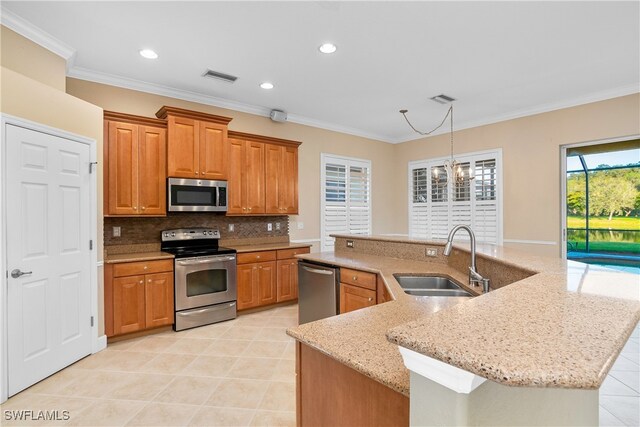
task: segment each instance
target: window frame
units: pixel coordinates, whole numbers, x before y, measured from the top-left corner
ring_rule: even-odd
[[[368,159],[364,159],[327,153],[321,153],[320,170],[321,168],[320,191],[320,245],[321,251],[333,250],[334,246],[328,247],[326,243],[325,229],[326,223],[325,213],[327,204],[326,199],[326,167],[327,163],[333,163],[345,165],[347,171],[345,185],[346,190],[345,197],[345,202],[347,206],[347,227],[349,223],[349,218],[348,214],[349,208],[349,197],[350,193],[349,170],[351,166],[362,167],[368,168],[369,185],[368,186],[368,231],[367,235],[371,235],[373,228],[372,220],[373,204],[373,193],[372,189],[373,183],[372,160]],[[349,233],[348,229],[345,233]]]
[[[504,243],[503,194],[503,175],[502,148],[496,148],[487,150],[473,152],[461,153],[454,156],[455,160],[460,163],[473,162],[485,160],[489,158],[494,158],[496,163],[496,214],[497,218],[496,231],[496,240],[494,244],[501,245]],[[416,237],[417,232],[414,232],[413,217],[414,210],[413,193],[413,170],[427,167],[427,202],[421,205],[427,207],[430,215],[432,205],[431,168],[442,165],[445,161],[450,160],[450,156],[443,156],[417,160],[409,161],[407,173],[408,179],[407,195],[408,219],[408,236],[412,238]],[[465,203],[455,201],[455,188],[449,183],[447,183],[447,203],[449,211],[448,214],[449,221],[451,221],[453,203]],[[471,208],[471,216],[475,218],[476,212],[476,201],[475,179],[470,182]],[[430,229],[426,239],[431,240],[441,240],[441,238],[433,238]],[[469,240],[466,235],[460,234],[455,237],[458,239]]]

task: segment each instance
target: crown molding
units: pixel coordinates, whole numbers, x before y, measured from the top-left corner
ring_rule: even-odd
[[[0,6],[0,23],[4,26],[8,28],[57,55],[63,58],[67,63],[67,71],[71,68],[75,59],[76,54],[76,50],[70,46],[48,33],[3,6]]]
[[[493,116],[482,119],[458,123],[455,124],[455,132],[466,129],[498,123],[504,121],[536,115],[573,107],[620,97],[640,93],[640,84],[619,87],[614,89],[597,92],[568,100],[553,103],[543,104],[511,113]],[[436,132],[428,136],[411,135],[391,141],[391,143],[396,144],[418,140],[448,133],[448,130],[444,129]]]
[[[71,67],[66,75],[73,78],[149,93],[218,107],[266,117],[270,116],[271,108],[264,107],[243,103],[208,95],[143,81],[95,71],[79,67]],[[294,114],[288,114],[287,122],[293,123],[344,133],[388,143],[392,142],[389,138],[348,127],[338,125]]]

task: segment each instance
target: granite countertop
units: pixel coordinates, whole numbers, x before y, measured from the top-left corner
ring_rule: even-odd
[[[463,298],[442,302],[435,298],[415,297],[405,294],[392,273],[429,273],[446,275],[461,283],[466,283],[466,275],[443,263],[415,261],[357,253],[321,253],[298,255],[303,259],[379,273],[392,296],[394,301],[288,329],[289,335],[358,371],[404,394],[409,395],[409,374],[402,361],[397,344],[502,384],[524,386],[595,389],[599,387],[640,318],[640,285],[637,276],[577,262],[535,256],[506,248],[487,245],[479,248],[482,256],[494,258],[508,264],[531,270],[532,276],[475,298]],[[443,242],[419,241],[420,244],[443,245]],[[404,241],[397,239],[370,237],[375,240]]]
[[[166,252],[158,251],[153,251],[151,252],[137,252],[131,253],[109,254],[105,254],[104,261],[105,264],[121,263],[128,262],[146,261],[168,259],[173,259],[174,255]]]
[[[253,252],[260,251],[277,250],[286,249],[307,248],[312,246],[311,244],[303,243],[279,242],[274,243],[250,244],[235,245],[227,243],[223,246],[234,249],[239,253]]]

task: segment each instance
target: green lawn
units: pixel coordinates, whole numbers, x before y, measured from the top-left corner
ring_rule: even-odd
[[[607,217],[589,217],[589,227],[595,229],[608,229],[633,230],[640,230],[640,217],[614,217],[610,222]],[[567,224],[568,228],[585,228],[586,221],[584,217],[570,216],[567,219]]]
[[[594,252],[615,253],[631,255],[640,255],[640,243],[628,242],[612,242],[592,241],[589,245],[589,251]],[[586,246],[584,241],[569,241],[571,244],[567,246],[569,252],[577,251],[578,252],[582,252],[586,251]]]

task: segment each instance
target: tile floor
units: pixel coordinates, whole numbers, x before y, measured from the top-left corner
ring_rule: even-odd
[[[297,324],[297,304],[242,316],[232,321],[176,333],[169,332],[112,344],[105,350],[84,359],[13,397],[2,406],[3,410],[69,410],[71,419],[56,424],[94,426],[102,425],[119,426],[244,426],[255,425],[284,426],[295,425],[294,341],[285,334],[285,328]],[[600,389],[600,426],[640,426],[640,325],[634,332]],[[4,420],[4,414],[0,425],[5,426],[21,424]],[[48,425],[42,422],[30,422],[22,425]]]
[[[243,315],[235,320],[176,333],[168,332],[109,345],[107,349],[80,361],[13,397],[2,405],[2,426],[19,425],[147,426],[295,426],[295,341],[285,334],[286,327],[297,325],[297,304],[251,314]],[[21,423],[5,420],[4,410],[69,410],[70,420],[56,423],[35,422]]]

